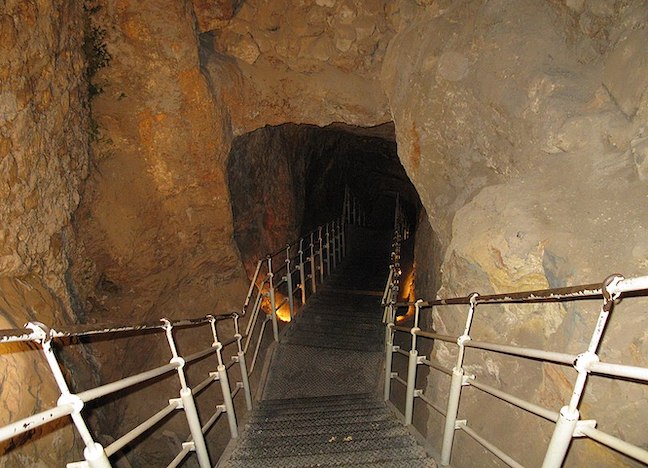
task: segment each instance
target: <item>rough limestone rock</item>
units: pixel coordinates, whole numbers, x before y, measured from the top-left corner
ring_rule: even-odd
[[[229,111],[234,134],[239,135],[267,124],[274,125],[290,122],[323,125],[335,122],[366,126],[376,125],[390,120],[386,100],[378,79],[380,67],[388,43],[394,32],[384,13],[389,3],[382,0],[363,1],[355,0],[313,2],[267,1],[244,2],[235,16],[225,25],[210,32],[203,41],[203,54],[212,85],[217,89]]]
[[[0,4],[0,328],[20,328],[28,321],[39,321],[49,324],[73,323],[77,320],[70,306],[72,297],[66,278],[72,233],[68,226],[71,216],[79,201],[80,186],[87,172],[88,148],[87,88],[83,50],[84,32],[84,17],[81,3],[74,1],[38,2],[34,1],[8,2]],[[3,345],[0,375],[1,426],[55,405],[59,394],[41,353],[26,345]],[[60,464],[62,453],[80,454],[68,421],[62,421],[0,444],[0,466],[52,466]],[[35,441],[23,445],[29,438]]]
[[[596,2],[565,6],[540,1],[456,3],[442,12],[427,11],[398,34],[390,44],[383,68],[383,79],[395,121],[400,157],[422,200],[446,256],[435,267],[442,273],[440,297],[546,288],[600,281],[617,271],[627,276],[646,274],[646,199],[644,143],[648,120],[646,69],[647,12],[644,2]],[[598,303],[581,305],[481,307],[473,331],[474,338],[579,353],[585,350],[598,313]],[[474,353],[467,366],[482,381],[556,410],[567,402],[575,374],[568,368],[524,362],[518,359]],[[553,426],[495,404],[474,392],[467,392],[463,411],[476,431],[490,435],[491,440],[525,466],[541,461]],[[583,418],[598,418],[600,428],[640,445],[646,444],[646,409],[638,410],[636,399],[646,399],[646,388],[593,377],[583,408]],[[648,337],[643,331],[648,323],[636,302],[626,301],[610,322],[602,355],[605,361],[647,365]],[[586,441],[577,442],[566,464],[613,466],[629,461]],[[438,332],[461,334],[466,310],[438,309],[431,318]],[[482,450],[461,439],[466,449],[456,453],[453,464],[470,467],[480,456]],[[429,379],[429,394],[443,395],[446,387],[445,376]],[[450,367],[454,366],[453,349],[437,344],[435,354]],[[521,444],[515,435],[530,430],[541,435],[538,441]],[[512,417],[494,424],[493,417],[501,409]],[[439,434],[439,419],[430,419],[430,434]],[[612,415],[623,423],[609,423]]]

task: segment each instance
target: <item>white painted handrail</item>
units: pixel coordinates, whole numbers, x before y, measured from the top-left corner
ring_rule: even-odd
[[[384,298],[392,300],[382,303],[391,310],[384,315],[391,318],[386,324],[385,400],[390,399],[390,381],[394,380],[407,386],[405,424],[411,424],[413,401],[418,397],[446,418],[440,464],[444,467],[450,463],[455,431],[461,430],[507,464],[516,467],[522,466],[506,453],[470,428],[468,421],[456,419],[463,386],[470,386],[533,414],[556,423],[554,434],[547,449],[543,467],[558,468],[562,466],[573,437],[587,437],[639,461],[648,464],[648,451],[595,428],[596,421],[579,419],[579,408],[584,387],[590,373],[594,373],[612,378],[632,379],[644,383],[648,382],[648,368],[617,363],[599,362],[598,350],[605,331],[606,322],[618,299],[624,298],[629,293],[648,296],[648,276],[626,278],[613,274],[602,283],[506,294],[484,295],[473,294],[469,296],[400,303],[394,299],[398,294],[398,283],[390,272]],[[473,340],[469,333],[473,321],[478,318],[475,307],[489,304],[563,302],[584,299],[602,301],[601,310],[587,350],[578,355],[556,351],[543,350],[514,345]],[[558,411],[545,408],[478,381],[476,377],[467,373],[462,362],[466,349],[477,349],[488,352],[503,353],[515,357],[572,366],[577,370],[577,377],[571,401]],[[420,311],[431,308],[462,304],[470,306],[464,334],[460,336],[443,335],[418,329]],[[428,339],[452,343],[459,347],[457,362],[452,372],[434,360],[422,357],[413,365],[412,356],[417,356],[416,339],[412,339],[412,348],[408,353],[394,344],[394,332],[401,332]],[[452,377],[447,410],[443,410],[419,390],[415,389],[416,368],[420,363]],[[394,318],[396,307],[416,306],[414,325],[410,327],[394,325]],[[403,227],[399,219],[399,207],[397,204],[396,227],[391,271],[398,268]],[[409,355],[408,376],[405,380],[392,370],[392,354]]]

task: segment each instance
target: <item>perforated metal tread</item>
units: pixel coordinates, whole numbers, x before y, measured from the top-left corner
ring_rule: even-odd
[[[343,428],[333,427],[327,427],[317,433],[312,433],[312,431],[304,431],[306,434],[300,434],[297,430],[288,437],[284,434],[268,434],[267,431],[259,431],[254,434],[254,437],[246,438],[239,443],[239,447],[268,447],[294,445],[309,445],[344,441],[344,439],[348,439],[356,441],[363,440],[375,439],[377,430],[383,436],[387,438],[399,436],[409,436],[409,432],[400,424],[386,425],[382,427],[372,428],[363,423],[353,425],[348,425]]]
[[[371,466],[377,463],[389,466],[388,462],[393,462],[405,467],[418,467],[433,460],[425,455],[425,451],[420,447],[410,447],[403,449],[393,449],[371,450],[355,452],[332,453],[317,455],[255,459],[232,459],[219,466],[226,468],[255,468],[278,467],[288,468],[299,467],[303,468],[310,467],[338,467],[361,466]]]
[[[433,459],[429,458],[423,449],[380,400],[369,394],[325,396],[320,398],[278,399],[260,402],[259,408],[254,411],[229,459],[220,463],[224,467],[314,467],[326,466],[335,467],[347,466],[436,467]]]
[[[374,431],[372,432],[384,431],[388,432],[395,427],[402,427],[401,423],[394,419],[387,419],[385,420],[368,422],[364,421],[359,421],[346,424],[341,428],[337,426],[333,425],[295,427],[288,425],[283,427],[270,429],[262,427],[252,428],[247,428],[245,432],[245,437],[240,438],[242,443],[247,443],[246,437],[256,440],[262,440],[268,438],[285,438],[287,441],[294,437],[313,435],[314,436],[326,434],[332,434],[336,431],[345,431],[351,433],[355,431]]]

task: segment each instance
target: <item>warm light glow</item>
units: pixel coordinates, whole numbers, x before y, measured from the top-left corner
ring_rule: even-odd
[[[275,290],[275,301],[276,307],[283,303],[277,310],[277,317],[280,321],[287,322],[291,322],[290,308],[287,300],[285,296],[279,292]],[[272,309],[269,296],[264,298],[262,305],[262,309],[267,315],[271,315],[271,309]]]
[[[416,297],[414,285],[415,274],[415,263],[407,274],[401,281],[401,288],[399,296],[399,300],[410,302],[414,302]],[[415,311],[415,307],[411,305],[408,309],[406,314],[397,316],[396,319],[397,322],[401,322],[414,315]]]

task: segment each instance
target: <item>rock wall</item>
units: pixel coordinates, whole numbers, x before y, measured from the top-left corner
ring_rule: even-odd
[[[85,59],[83,54],[85,19],[82,3],[76,1],[59,0],[51,2],[21,1],[2,2],[0,10],[0,328],[22,327],[27,321],[36,320],[49,324],[74,323],[76,319],[71,307],[74,297],[67,274],[73,233],[69,226],[71,216],[79,201],[81,184],[87,172],[89,127],[87,107],[87,88]],[[2,411],[1,425],[55,405],[59,393],[41,354],[26,346],[4,345],[0,371]],[[71,429],[65,420],[0,444],[0,466],[51,466],[59,464],[61,453],[79,453]],[[32,443],[21,445],[27,439],[36,439]],[[76,374],[71,383],[84,375]]]
[[[302,2],[281,1],[242,2],[236,15],[229,21],[209,21],[210,10],[197,10],[198,21],[203,29],[205,61],[214,87],[218,90],[231,115],[231,125],[235,134],[240,135],[265,125],[276,125],[288,122],[324,125],[335,122],[366,126],[380,124],[390,120],[387,103],[378,79],[383,56],[394,29],[385,12],[389,10],[391,2],[383,0],[362,1],[358,0]]]
[[[600,281],[617,270],[627,276],[646,274],[646,211],[643,207],[647,193],[644,170],[647,113],[646,47],[648,10],[643,2],[472,2],[432,2],[391,41],[382,74],[394,118],[401,160],[419,193],[443,252],[440,296],[527,290]],[[585,349],[598,313],[598,303],[548,307],[526,306],[495,308],[480,307],[473,331],[474,338],[579,353]],[[467,388],[461,412],[473,427],[526,466],[539,464],[553,427],[502,404],[486,406],[492,401]],[[467,366],[482,381],[557,411],[567,401],[574,379],[573,369],[523,362],[516,359],[472,353]],[[601,429],[645,447],[647,409],[636,404],[647,395],[641,385],[593,378],[583,404],[583,418],[597,418]],[[647,365],[648,337],[643,331],[648,323],[637,302],[625,301],[610,321],[601,356],[605,361]],[[581,439],[574,443],[567,465],[615,466],[632,462]],[[441,333],[461,333],[466,310],[437,310],[428,320]],[[454,452],[456,466],[492,463],[477,444],[460,436],[461,451]],[[447,389],[446,377],[430,378],[427,391],[441,402]],[[449,368],[454,365],[452,349],[435,343],[435,353]],[[430,418],[429,434],[440,434],[441,420]],[[540,437],[520,442],[520,435],[532,432]],[[416,292],[434,296],[434,290]],[[511,416],[502,420],[500,412]]]

